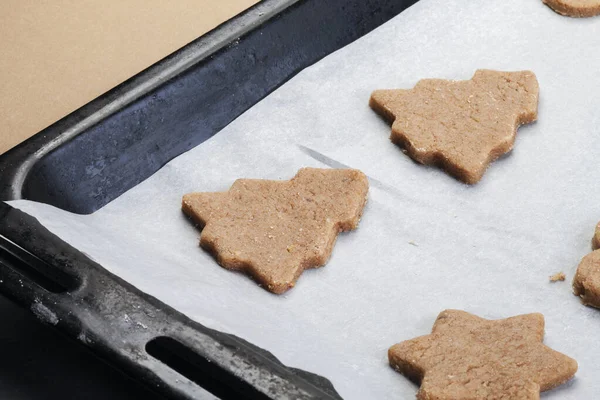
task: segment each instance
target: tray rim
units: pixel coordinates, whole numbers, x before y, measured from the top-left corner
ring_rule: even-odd
[[[50,232],[37,219],[0,201],[0,261],[1,293],[18,304],[27,306],[41,322],[51,325],[85,345],[102,358],[112,361],[119,369],[167,397],[181,399],[216,398],[212,394],[196,383],[147,353],[146,346],[151,340],[161,337],[174,339],[222,370],[222,374],[211,374],[211,378],[221,381],[224,386],[234,384],[256,389],[256,393],[246,399],[312,399],[335,400],[340,399],[329,381],[314,374],[287,367],[270,353],[255,346],[238,337],[205,327],[150,295],[143,292],[107,270]],[[22,252],[35,257],[52,268],[74,277],[78,284],[74,289],[59,293],[50,292],[1,260],[5,250],[17,256]]]
[[[172,79],[188,70],[238,39],[302,0],[261,0],[246,10],[189,43],[72,112],[27,139],[0,156],[0,199],[6,201],[22,199],[23,188],[28,175],[36,163],[57,148],[81,134],[91,127]]]

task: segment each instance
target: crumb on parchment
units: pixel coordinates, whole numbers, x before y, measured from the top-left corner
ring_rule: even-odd
[[[563,272],[559,272],[549,277],[550,282],[565,281],[566,277],[566,276]]]

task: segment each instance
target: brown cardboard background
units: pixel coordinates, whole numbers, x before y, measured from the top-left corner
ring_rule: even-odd
[[[0,154],[159,60],[259,1],[257,0],[4,0],[0,0]]]

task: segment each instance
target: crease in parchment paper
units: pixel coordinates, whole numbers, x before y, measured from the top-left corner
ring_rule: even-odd
[[[599,311],[584,307],[572,293],[569,283],[550,285],[547,277],[560,269],[571,279],[582,256],[589,252],[589,240],[600,215],[600,171],[597,152],[600,147],[600,19],[576,20],[558,16],[537,0],[422,0],[402,14],[361,39],[306,69],[206,142],[174,160],[144,182],[90,216],[76,216],[42,204],[19,200],[10,204],[38,218],[47,228],[90,256],[113,273],[205,325],[234,334],[272,352],[286,364],[328,377],[345,399],[393,399],[414,397],[417,387],[387,366],[387,348],[394,343],[428,333],[438,313],[447,308],[462,309],[487,318],[500,318],[537,311],[546,315],[546,344],[578,360],[580,368],[573,382],[541,396],[545,399],[580,399],[600,396],[598,352]],[[304,272],[295,288],[281,296],[272,295],[243,275],[222,269],[198,245],[199,233],[180,212],[181,195],[192,191],[226,191],[236,178],[290,179],[302,166],[359,168],[371,178],[369,200],[357,231],[341,234],[326,267]],[[416,164],[389,141],[390,127],[368,107],[369,94],[375,89],[411,88],[422,78],[469,79],[478,68],[535,71],[541,87],[539,122],[520,128],[513,152],[492,164],[480,183],[468,187],[437,169]]]

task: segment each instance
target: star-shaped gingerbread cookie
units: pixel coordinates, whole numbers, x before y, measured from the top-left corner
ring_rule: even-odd
[[[377,90],[371,94],[370,107],[392,123],[391,141],[403,148],[416,162],[441,166],[451,175],[469,184],[479,182],[490,162],[512,149],[518,126],[536,121],[539,89],[535,75],[530,71],[514,72],[502,72],[487,70],[478,70],[470,81],[454,81],[435,79],[420,80],[413,89]]]
[[[542,0],[546,4],[556,12],[562,15],[573,17],[592,17],[600,14],[600,0]]]
[[[306,168],[300,170],[294,178],[288,181],[237,179],[227,192],[186,194],[183,198],[182,210],[202,228],[200,245],[214,255],[218,263],[227,269],[244,271],[271,292],[280,294],[292,287],[303,270],[324,265],[329,258],[339,232],[356,229],[366,201],[369,181],[361,171],[346,169],[320,169]]]
[[[431,334],[397,344],[389,349],[389,362],[392,367],[409,378],[422,384],[416,398],[423,400],[453,400],[457,399],[482,400],[538,400],[541,391],[548,390],[565,382],[573,376],[577,370],[576,361],[543,345],[544,319],[541,314],[528,314],[500,320],[487,320],[463,311],[447,310],[439,314]]]

